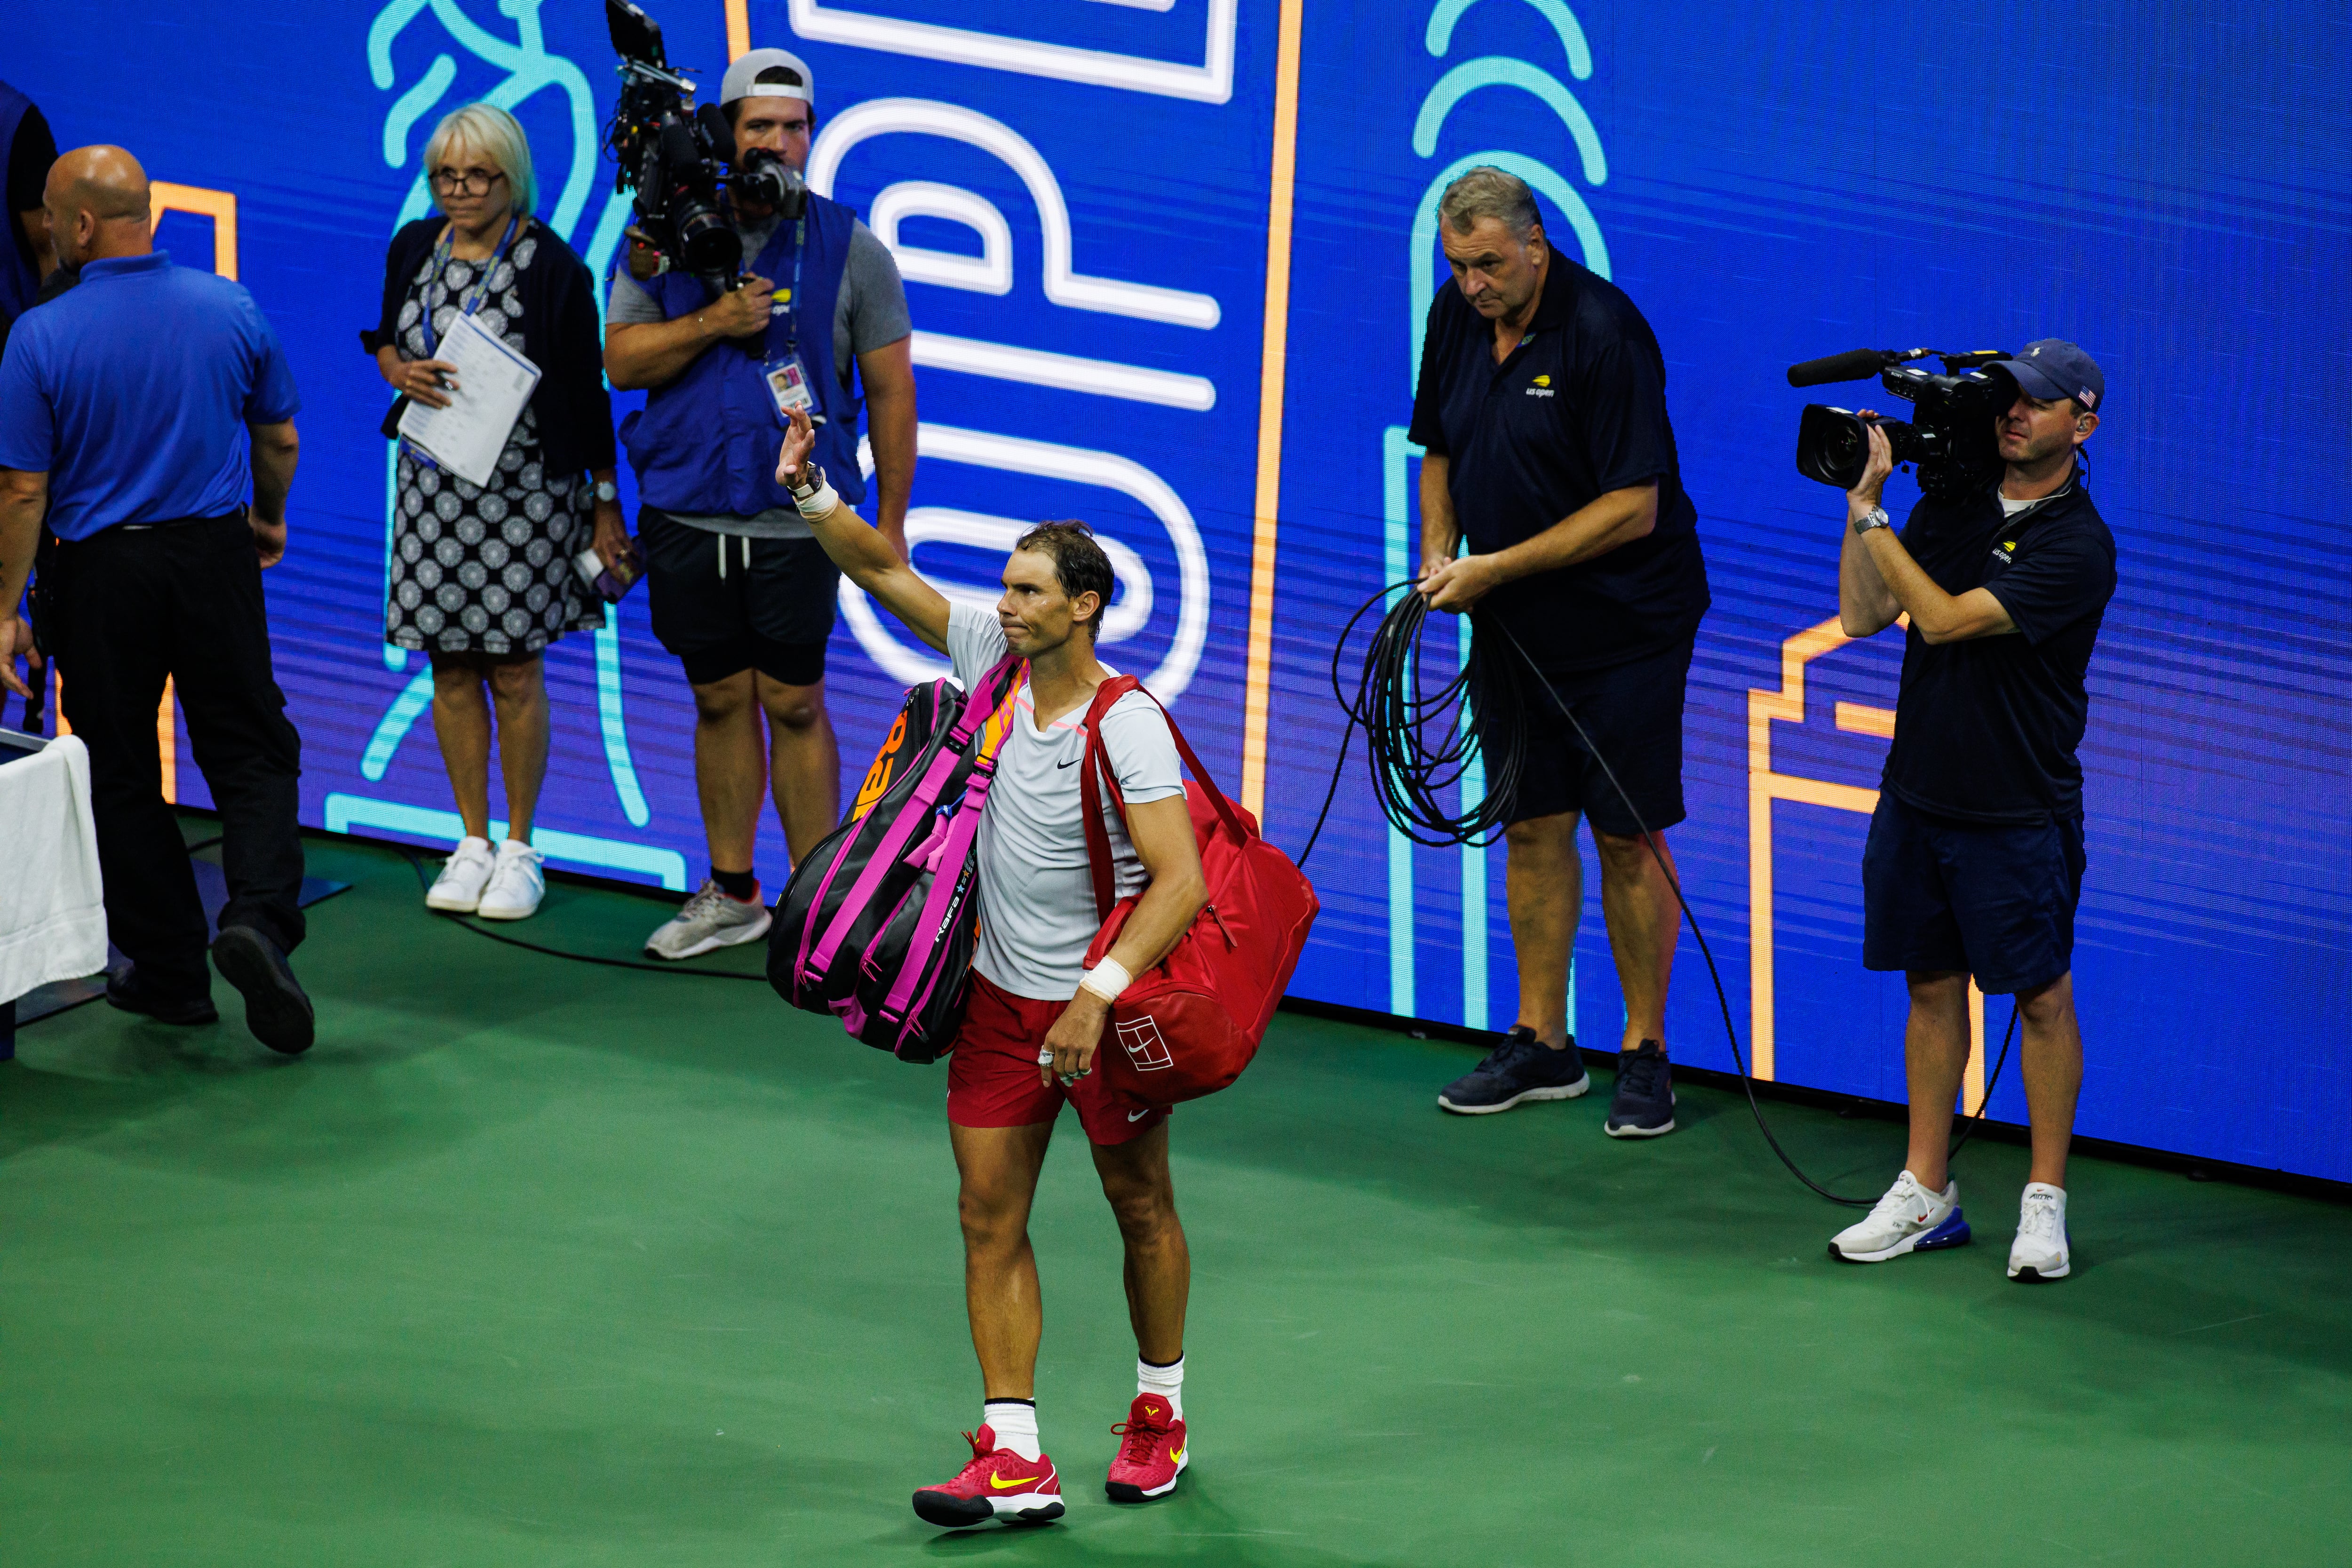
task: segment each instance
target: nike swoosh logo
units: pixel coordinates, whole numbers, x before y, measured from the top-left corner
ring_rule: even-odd
[[[1151,1114],[1151,1108],[1147,1108],[1138,1111],[1128,1113],[1126,1120],[1130,1123],[1136,1122],[1148,1115]]]
[[[1042,1476],[1034,1476],[1009,1479],[992,1476],[990,1484],[992,1489],[1008,1489],[1013,1487],[1032,1484],[1044,1479]]]
[[[1074,758],[1056,763],[1057,770],[1076,764],[1083,758]]]
[[[1170,1455],[1170,1462],[1173,1465],[1181,1465],[1184,1459],[1186,1450],[1181,1447]]]

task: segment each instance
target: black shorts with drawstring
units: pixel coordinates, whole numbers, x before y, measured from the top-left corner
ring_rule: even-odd
[[[751,668],[786,686],[813,686],[824,678],[826,647],[836,612],[839,572],[814,539],[766,539],[721,534],[687,525],[648,506],[640,511],[638,546],[646,563],[652,630],[663,647],[681,661],[690,684],[709,685]]]

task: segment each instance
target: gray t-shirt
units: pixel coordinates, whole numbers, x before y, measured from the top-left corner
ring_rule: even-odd
[[[1015,699],[1015,715],[1002,747],[977,837],[980,913],[974,969],[1015,996],[1066,1002],[1076,994],[1087,949],[1099,930],[1085,837],[1080,775],[1086,739],[1084,707],[1065,715],[1039,733],[1030,691],[1025,683]],[[1131,805],[1184,795],[1180,762],[1165,716],[1148,697],[1134,691],[1115,702],[1102,721],[1103,742],[1123,795]],[[958,602],[951,605],[947,644],[956,679],[970,691],[1006,655],[1007,644],[993,611]],[[1114,867],[1116,899],[1139,893],[1150,881],[1114,805],[1106,798],[1102,805]]]
[[[911,323],[901,278],[890,252],[860,220],[854,225],[840,286],[834,303],[832,337],[835,374],[844,391],[851,389],[854,355],[896,342],[910,334]],[[758,538],[808,538],[811,531],[795,509],[783,506],[748,518],[734,515],[670,514],[678,522],[712,532]],[[659,323],[668,320],[657,300],[623,268],[616,268],[607,307],[607,325]],[[747,259],[758,257],[774,235],[779,219],[736,227]]]

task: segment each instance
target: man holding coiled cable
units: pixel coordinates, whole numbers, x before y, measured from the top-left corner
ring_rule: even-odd
[[[1480,166],[1457,178],[1441,196],[1439,234],[1454,281],[1431,303],[1410,436],[1422,447],[1423,593],[1433,609],[1476,613],[1496,665],[1547,683],[1557,702],[1532,689],[1520,703],[1524,762],[1507,827],[1507,895],[1519,976],[1518,1018],[1496,1050],[1438,1097],[1444,1110],[1472,1115],[1584,1094],[1591,1085],[1566,1025],[1568,972],[1582,902],[1582,871],[1575,835],[1580,816],[1590,817],[1601,866],[1602,908],[1627,1012],[1608,1133],[1647,1138],[1674,1131],[1674,1097],[1664,1045],[1664,1005],[1680,914],[1664,830],[1683,820],[1681,740],[1684,691],[1697,626],[1710,602],[1692,503],[1684,490],[1665,404],[1664,359],[1653,331],[1622,289],[1549,249],[1532,193],[1516,175]]]

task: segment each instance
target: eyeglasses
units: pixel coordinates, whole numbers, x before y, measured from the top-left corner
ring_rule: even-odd
[[[436,191],[445,195],[487,195],[495,183],[506,177],[502,172],[476,170],[463,171],[446,168],[430,172],[430,183]]]

